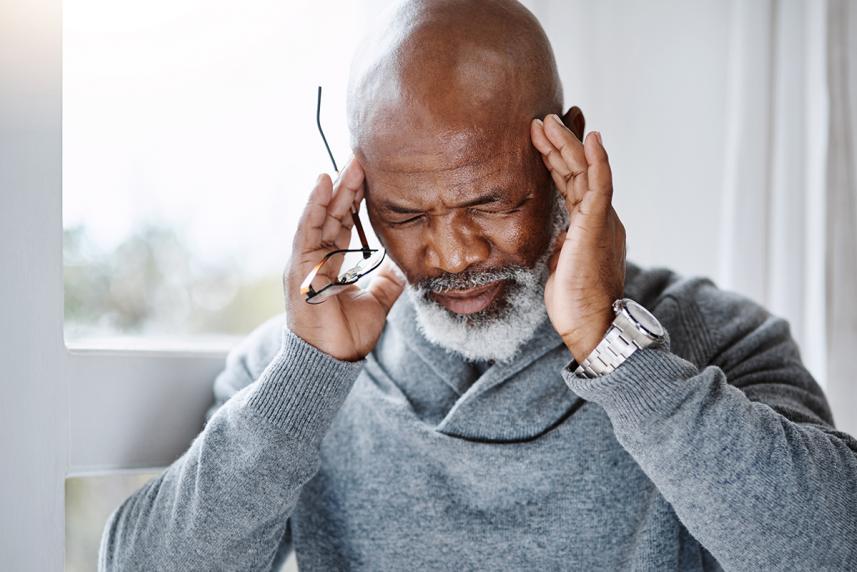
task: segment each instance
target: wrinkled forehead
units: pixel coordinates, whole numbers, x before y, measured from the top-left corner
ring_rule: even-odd
[[[486,161],[493,157],[509,159],[514,155],[521,155],[530,148],[529,131],[529,122],[523,121],[516,125],[508,121],[486,122],[480,125],[473,122],[430,121],[418,114],[405,111],[397,115],[390,115],[387,121],[377,123],[360,142],[357,148],[367,167],[385,170],[419,170],[433,167],[438,168],[453,169],[461,164]]]
[[[430,121],[419,113],[408,116],[403,115],[393,118],[368,132],[354,153],[365,169],[370,193],[366,196],[416,194],[427,188],[446,191],[450,195],[458,196],[489,187],[498,190],[521,188],[524,181],[532,176],[536,154],[529,137],[529,121],[525,119],[516,122],[505,120],[480,124],[474,122]]]

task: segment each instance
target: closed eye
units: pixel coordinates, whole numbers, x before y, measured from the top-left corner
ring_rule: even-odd
[[[389,224],[396,226],[400,226],[407,225],[411,223],[415,222],[421,219],[423,215],[419,215],[414,217],[400,221],[389,221]]]
[[[526,196],[513,207],[505,209],[483,209],[471,208],[471,212],[478,214],[501,215],[513,214],[520,211],[525,204],[534,197],[530,194]]]
[[[515,207],[510,209],[495,210],[477,209],[472,209],[472,212],[479,214],[496,214],[494,215],[503,214],[511,214],[519,211],[522,209],[519,207]]]

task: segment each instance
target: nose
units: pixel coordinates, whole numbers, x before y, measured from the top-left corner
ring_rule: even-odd
[[[429,225],[429,234],[425,250],[425,259],[428,266],[440,272],[457,273],[487,260],[490,255],[490,243],[479,228],[465,217],[466,216],[447,216],[435,217]]]

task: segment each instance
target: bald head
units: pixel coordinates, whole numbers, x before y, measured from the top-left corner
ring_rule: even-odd
[[[532,119],[551,113],[562,114],[562,90],[550,44],[536,18],[515,0],[410,0],[392,6],[368,35],[355,57],[349,84],[348,113],[354,156],[364,172],[365,205],[372,227],[391,259],[403,270],[411,285],[438,278],[448,284],[484,284],[487,277],[502,277],[487,306],[475,314],[497,317],[511,306],[528,309],[543,303],[540,291],[511,276],[521,272],[543,278],[543,262],[565,212],[542,157],[530,139]],[[574,106],[563,117],[583,131],[583,114]],[[520,326],[512,314],[505,315],[507,325]],[[532,304],[524,304],[518,297],[523,292]]]
[[[399,138],[390,136],[406,127],[421,136],[411,144],[432,154],[432,141],[444,146],[443,152],[455,163],[481,142],[494,139],[512,126],[527,128],[530,119],[551,112],[561,113],[562,89],[551,48],[543,29],[533,15],[516,0],[412,0],[394,5],[368,34],[354,58],[349,84],[348,105],[349,125],[354,151],[369,161],[393,151],[402,152]]]

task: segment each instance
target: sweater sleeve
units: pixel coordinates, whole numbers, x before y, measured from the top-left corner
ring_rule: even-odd
[[[242,357],[230,353],[226,368],[215,384],[216,403],[209,412],[205,428],[194,440],[187,451],[166,470],[127,499],[109,518],[102,537],[99,558],[99,570],[243,570],[269,570],[278,557],[278,550],[287,534],[288,521],[303,487],[319,470],[321,441],[366,361],[343,362],[313,347],[285,328],[279,348],[255,380],[243,386],[242,380],[253,370]]]
[[[693,328],[679,328],[682,335],[695,336],[693,343],[707,354],[707,364],[698,366],[663,347],[638,350],[612,373],[595,379],[578,378],[566,367],[562,374],[570,388],[582,397],[605,408],[617,438],[664,496],[688,530],[728,570],[857,570],[857,440],[835,429],[824,394],[802,363],[787,322],[740,295],[717,289],[709,282],[700,291],[700,301],[665,300],[681,316],[679,322],[697,325]]]

